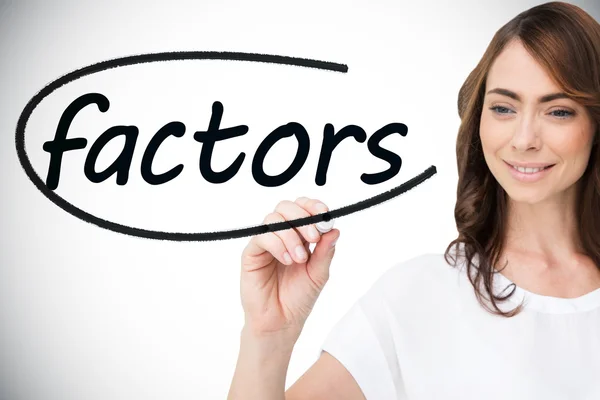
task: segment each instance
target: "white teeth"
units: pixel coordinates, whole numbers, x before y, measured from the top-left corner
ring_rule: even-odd
[[[548,167],[538,168],[528,168],[513,166],[513,168],[514,168],[520,172],[528,174],[531,174],[536,173]]]

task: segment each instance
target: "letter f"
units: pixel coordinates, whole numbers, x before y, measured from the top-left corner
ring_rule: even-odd
[[[48,172],[46,180],[46,184],[49,189],[55,190],[58,186],[63,153],[68,151],[86,148],[87,143],[87,139],[83,138],[78,138],[66,139],[67,133],[72,122],[76,114],[87,105],[95,103],[101,112],[106,112],[109,107],[109,101],[104,95],[96,93],[89,93],[79,97],[70,104],[64,112],[59,122],[54,139],[43,144],[43,150],[51,154]]]

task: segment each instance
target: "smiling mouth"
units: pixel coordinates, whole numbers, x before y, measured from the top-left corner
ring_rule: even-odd
[[[515,170],[521,173],[526,174],[534,174],[551,168],[556,164],[545,165],[547,166],[529,167],[523,167],[514,165],[509,163],[505,161],[506,164]]]

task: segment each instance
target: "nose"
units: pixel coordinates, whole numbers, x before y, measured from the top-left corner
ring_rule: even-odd
[[[539,124],[537,124],[533,116],[524,115],[516,120],[513,134],[511,142],[512,147],[517,151],[522,151],[535,150],[539,149],[541,145],[541,141],[539,133]]]

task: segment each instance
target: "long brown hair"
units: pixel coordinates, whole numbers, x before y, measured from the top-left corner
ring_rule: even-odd
[[[493,62],[510,41],[519,40],[528,51],[546,70],[567,95],[587,108],[596,123],[596,129],[600,124],[600,24],[578,6],[562,2],[549,2],[529,9],[519,14],[496,32],[478,65],[469,75],[459,91],[458,110],[461,121],[456,144],[457,160],[459,177],[455,210],[455,218],[459,236],[446,247],[445,258],[449,263],[451,258],[455,266],[457,259],[451,255],[451,248],[461,249],[466,265],[470,281],[474,288],[479,303],[489,312],[507,317],[518,314],[522,309],[523,304],[510,311],[502,311],[498,305],[514,294],[514,289],[503,295],[494,293],[493,279],[499,259],[504,247],[507,222],[507,196],[490,171],[485,161],[480,140],[479,131],[487,75]],[[595,140],[587,167],[579,183],[580,190],[577,206],[578,226],[584,252],[600,267],[600,158],[600,149],[597,130]]]

